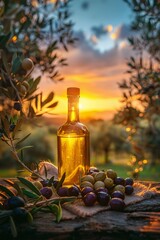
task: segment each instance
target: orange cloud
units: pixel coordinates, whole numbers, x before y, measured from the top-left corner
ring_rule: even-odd
[[[69,51],[68,60],[69,66],[63,69],[62,68],[62,73],[65,78],[65,80],[56,84],[52,82],[48,79],[44,79],[41,84],[41,90],[45,89],[46,93],[52,90],[54,90],[56,94],[54,99],[59,101],[58,106],[54,110],[55,113],[60,114],[67,112],[67,105],[66,88],[72,86],[81,88],[81,102],[82,107],[81,111],[114,111],[120,106],[119,99],[120,101],[121,92],[118,86],[117,82],[121,81],[124,77],[124,73],[126,69],[126,65],[125,63],[126,59],[130,54],[130,50],[129,46],[124,44],[123,47],[118,47],[116,46],[112,49],[103,53],[101,53],[93,48],[83,35],[83,33],[79,33],[79,41],[77,47],[72,49]]]

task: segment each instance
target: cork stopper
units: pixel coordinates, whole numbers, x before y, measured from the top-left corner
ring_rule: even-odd
[[[67,89],[67,95],[79,96],[80,94],[80,88],[72,87],[68,88]]]

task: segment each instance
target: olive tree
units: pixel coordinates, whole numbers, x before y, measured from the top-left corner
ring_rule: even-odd
[[[46,74],[53,81],[60,81],[63,79],[60,74],[59,67],[67,65],[66,59],[62,58],[61,54],[63,50],[68,51],[68,46],[74,43],[75,39],[73,36],[72,28],[73,24],[70,20],[69,6],[70,0],[66,1],[57,0],[53,3],[52,1],[42,0],[14,0],[16,1],[6,0],[0,2],[0,87],[0,137],[2,141],[9,145],[14,156],[17,161],[24,165],[18,154],[24,150],[18,149],[18,145],[30,135],[24,136],[22,140],[17,137],[17,133],[22,130],[21,125],[24,119],[31,119],[40,116],[54,108],[58,104],[54,100],[54,94],[52,91],[45,99],[42,92],[38,93],[37,90],[39,84],[41,80],[41,75]],[[32,76],[33,69],[38,69],[39,73],[39,77],[35,78]]]
[[[115,122],[125,125],[127,130],[130,134],[129,141],[132,141],[132,152],[136,159],[134,162],[135,168],[132,174],[138,175],[139,169],[143,167],[137,164],[145,158],[148,149],[151,155],[156,154],[160,159],[160,150],[158,153],[159,145],[158,137],[160,129],[157,120],[159,118],[160,110],[160,73],[159,69],[160,57],[160,47],[159,43],[160,35],[160,2],[148,0],[147,1],[137,0],[124,0],[134,12],[134,19],[131,26],[134,35],[128,39],[133,49],[133,54],[127,63],[128,67],[127,73],[129,78],[120,82],[119,86],[122,90],[122,106],[114,118]],[[152,162],[156,160],[155,155],[152,158]],[[156,147],[157,151],[154,151]],[[140,168],[136,166],[140,166]]]

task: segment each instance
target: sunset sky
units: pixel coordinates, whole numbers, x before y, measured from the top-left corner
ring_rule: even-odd
[[[64,53],[64,57],[66,56],[68,60],[69,66],[62,69],[62,73],[65,79],[64,81],[57,83],[53,83],[48,79],[44,79],[41,84],[41,89],[46,89],[46,93],[51,90],[55,91],[55,100],[59,101],[58,105],[54,110],[55,113],[61,115],[67,112],[67,104],[66,91],[67,87],[79,87],[81,90],[81,98],[80,103],[81,107],[81,111],[90,111],[99,112],[108,111],[110,117],[112,112],[116,111],[120,105],[119,101],[121,94],[117,83],[127,76],[124,75],[127,68],[126,63],[127,59],[131,54],[131,49],[127,42],[127,38],[132,34],[129,27],[132,17],[133,19],[132,13],[127,4],[121,0],[73,0],[70,9],[72,13],[71,18],[75,24],[74,27],[75,36],[80,40],[76,43],[75,48],[70,48],[67,54]],[[101,116],[107,119],[108,117],[106,112],[106,116]]]

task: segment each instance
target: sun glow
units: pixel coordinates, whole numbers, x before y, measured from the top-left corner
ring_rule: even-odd
[[[84,107],[82,103],[79,103],[79,109],[82,110],[83,110]]]
[[[81,113],[93,112],[108,111],[113,111],[118,108],[119,102],[119,98],[105,98],[107,99],[101,98],[95,98],[87,96],[83,96],[83,94],[80,98],[79,109]],[[56,112],[58,114],[66,114],[67,112],[67,98],[63,97],[60,97],[58,100],[59,102],[57,107],[53,109],[54,113]]]

